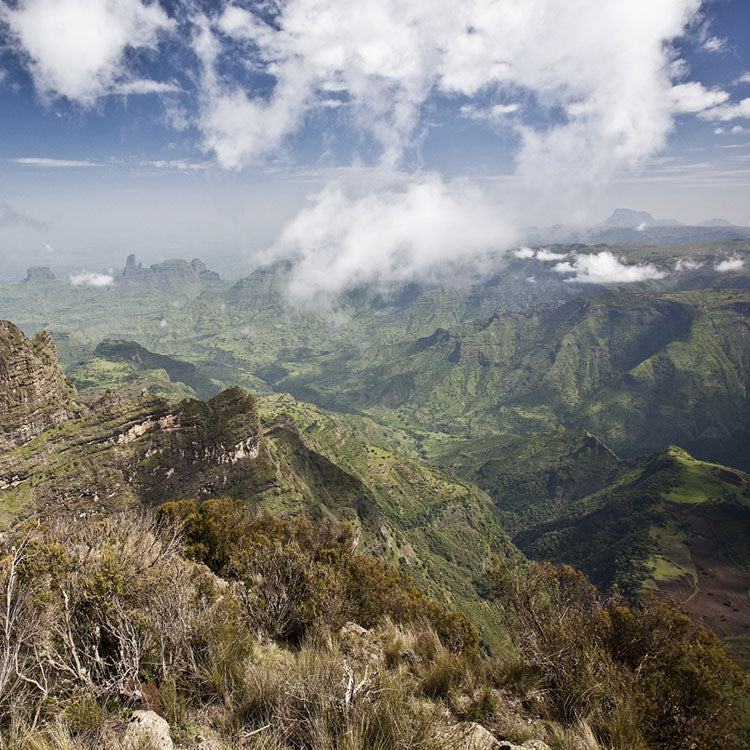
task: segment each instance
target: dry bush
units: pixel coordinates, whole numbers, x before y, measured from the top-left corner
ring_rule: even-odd
[[[622,750],[647,746],[670,748],[718,746],[741,749],[739,699],[747,685],[746,677],[725,656],[716,637],[701,628],[693,630],[676,603],[646,594],[640,607],[628,605],[616,590],[604,597],[580,573],[569,567],[525,561],[508,550],[504,559],[494,561],[488,571],[488,592],[499,607],[522,661],[537,672],[545,695],[544,705],[552,717],[569,725],[584,721],[605,745]]]

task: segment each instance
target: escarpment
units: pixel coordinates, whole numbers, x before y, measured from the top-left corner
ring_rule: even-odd
[[[45,331],[28,340],[14,324],[0,320],[0,525],[6,525],[15,519],[70,505],[80,512],[119,507],[134,502],[151,504],[180,497],[204,497],[217,494],[243,481],[247,484],[263,465],[261,430],[255,399],[242,388],[229,388],[206,402],[189,399],[176,403],[148,395],[129,401],[110,396],[88,406],[79,403],[75,388],[66,380],[57,362],[54,344]]]
[[[58,363],[55,345],[48,332],[40,331],[30,340],[12,323],[0,320],[0,452],[25,444],[48,428],[79,415],[84,408],[78,403],[75,389],[65,376]]]

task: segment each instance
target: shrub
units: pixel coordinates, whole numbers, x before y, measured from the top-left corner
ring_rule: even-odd
[[[739,698],[747,684],[744,675],[725,657],[717,638],[702,628],[691,630],[690,623],[675,602],[646,593],[639,607],[628,605],[617,590],[604,597],[580,573],[568,567],[527,561],[507,550],[504,558],[495,560],[488,570],[488,594],[498,605],[522,660],[539,672],[553,715],[569,723],[582,718],[611,746],[620,748],[650,746],[670,748],[716,746],[741,748]]]

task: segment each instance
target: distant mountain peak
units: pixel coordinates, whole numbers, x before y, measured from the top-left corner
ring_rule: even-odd
[[[648,211],[639,211],[627,208],[616,208],[613,212],[600,226],[620,228],[643,229],[649,227],[678,226],[682,226],[681,223],[673,219],[655,219]]]
[[[731,222],[722,218],[715,217],[715,218],[710,219],[699,223],[697,226],[710,227],[731,227],[736,226]]]

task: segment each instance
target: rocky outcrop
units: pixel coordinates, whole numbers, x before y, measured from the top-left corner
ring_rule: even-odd
[[[145,394],[131,401],[107,395],[88,407],[79,403],[76,390],[65,377],[57,361],[55,345],[47,332],[39,332],[30,340],[12,323],[0,320],[0,524],[70,504],[81,512],[138,503],[156,504],[164,500],[215,495],[244,482],[252,495],[252,478],[263,469],[261,429],[255,399],[240,387],[229,388],[206,402],[190,399],[175,403]]]
[[[474,722],[464,722],[454,728],[451,737],[457,750],[551,750],[547,744],[539,740],[528,740],[519,745],[506,740],[499,740],[483,726]]]
[[[169,500],[215,496],[241,483],[247,484],[251,495],[253,478],[263,469],[262,440],[255,399],[241,388],[231,388],[204,402],[190,399],[177,403],[146,395],[131,401],[105,398],[93,405],[86,413],[51,427],[21,447],[0,454],[0,510],[12,508],[14,517],[37,516],[56,509],[74,508],[81,514],[137,504],[156,504]]]
[[[166,720],[151,710],[135,710],[127,725],[123,745],[128,750],[141,750],[146,747],[150,750],[173,750],[174,746],[170,735],[169,726]]]
[[[27,275],[25,281],[30,282],[44,283],[49,282],[56,281],[56,277],[49,267],[45,266],[35,266],[27,268]]]
[[[83,407],[78,403],[75,389],[65,376],[57,361],[55,344],[47,332],[41,331],[30,340],[13,324],[7,321],[0,321],[0,451],[5,451],[28,442],[49,427],[63,422],[80,414]]]
[[[209,270],[203,262],[197,258],[189,262],[183,259],[171,259],[146,267],[136,261],[135,255],[131,254],[127,257],[126,265],[120,278],[120,284],[128,286],[140,286],[153,287],[167,291],[177,291],[181,289],[192,287],[199,287],[207,283],[220,281],[220,277],[216,272]]]

